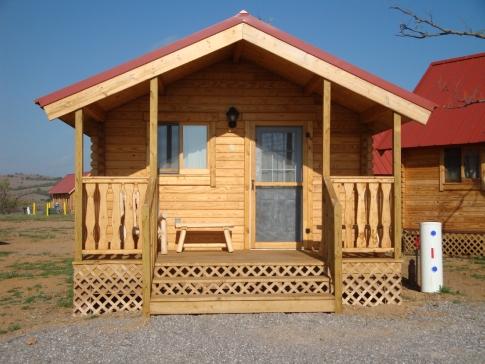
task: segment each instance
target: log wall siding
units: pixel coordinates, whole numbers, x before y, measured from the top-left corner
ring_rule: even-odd
[[[411,149],[404,149],[402,159],[404,167],[403,176],[403,229],[418,229],[420,221],[439,221],[443,223],[443,229],[462,231],[485,231],[485,192],[478,190],[449,190],[439,191],[440,173],[440,158],[441,148],[415,148]]]
[[[176,237],[173,219],[178,218],[185,222],[223,222],[234,225],[233,242],[235,249],[244,249],[245,165],[245,121],[279,121],[284,124],[294,121],[313,121],[313,166],[314,170],[311,187],[312,192],[313,220],[311,228],[316,247],[321,234],[322,122],[321,97],[305,96],[302,88],[258,66],[241,61],[237,64],[221,63],[190,75],[165,87],[164,94],[159,96],[159,122],[206,122],[215,124],[216,141],[215,145],[216,157],[215,187],[210,187],[210,178],[191,179],[195,183],[186,182],[182,185],[160,183],[160,208],[167,216],[169,250],[175,248]],[[137,176],[146,175],[146,128],[148,116],[148,97],[142,97],[108,113],[105,128],[105,161],[106,175],[126,175]],[[333,102],[331,111],[332,125],[331,148],[331,175],[359,175],[361,168],[362,133],[366,131],[359,122],[357,114]],[[224,242],[223,234],[218,232],[187,234],[187,247],[192,242]],[[230,106],[236,106],[241,113],[236,129],[228,130],[225,113]],[[163,176],[160,181],[167,181]]]

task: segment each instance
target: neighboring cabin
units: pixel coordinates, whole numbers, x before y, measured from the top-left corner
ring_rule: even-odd
[[[442,221],[445,233],[445,253],[452,255],[484,254],[485,228],[485,52],[463,57],[432,62],[413,92],[436,102],[438,107],[432,114],[426,126],[415,123],[404,124],[402,129],[403,213],[403,227],[406,235],[415,235],[421,221]],[[392,130],[374,136],[374,147],[373,169],[375,174],[382,175],[392,174]],[[404,239],[409,242],[414,239]]]
[[[52,206],[59,204],[62,209],[65,202],[66,204],[68,213],[73,213],[74,209],[74,190],[75,192],[74,183],[74,173],[66,175],[49,190],[48,192],[51,197],[52,202]]]
[[[48,192],[51,198],[52,206],[53,207],[58,203],[62,210],[64,203],[66,203],[67,211],[69,213],[74,213],[74,203],[75,181],[75,177],[74,173],[66,175],[53,186],[49,190]],[[84,173],[85,177],[89,175],[89,173]]]

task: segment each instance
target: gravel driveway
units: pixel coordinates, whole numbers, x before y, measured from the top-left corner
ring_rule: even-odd
[[[485,304],[438,302],[418,307],[402,317],[387,316],[378,318],[353,313],[340,315],[326,314],[266,314],[244,315],[158,316],[146,321],[137,316],[119,316],[85,320],[77,324],[46,329],[7,340],[0,338],[0,362],[5,363],[99,363],[220,363],[225,362],[256,363],[315,363],[330,362],[371,363],[433,362],[440,363],[485,363]]]

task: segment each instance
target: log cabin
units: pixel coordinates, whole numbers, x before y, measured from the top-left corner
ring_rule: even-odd
[[[62,209],[65,203],[66,205],[66,210],[69,214],[74,212],[74,204],[75,178],[74,173],[66,175],[51,188],[48,192],[51,198],[52,206],[59,205]],[[88,176],[90,173],[84,173],[84,176]]]
[[[432,62],[416,87],[414,92],[435,102],[438,106],[425,126],[415,123],[404,124],[402,130],[402,144],[403,242],[403,250],[407,253],[414,253],[414,242],[418,232],[420,221],[437,221],[443,223],[443,251],[446,256],[485,256],[485,52],[461,57]],[[375,135],[374,173],[378,175],[392,175],[392,130]]]
[[[157,314],[272,312],[341,312],[343,303],[365,306],[400,302],[401,283],[400,218],[401,205],[400,138],[401,123],[407,119],[426,123],[435,104],[337,58],[241,11],[235,16],[129,62],[35,100],[50,120],[59,119],[75,128],[76,193],[74,273],[74,314],[94,314],[125,310],[141,310],[146,315]],[[380,177],[372,176],[372,134],[393,127],[395,164],[392,176]],[[82,177],[84,133],[91,138],[91,177]]]

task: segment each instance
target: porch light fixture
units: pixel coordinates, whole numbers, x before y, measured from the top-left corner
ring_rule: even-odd
[[[230,129],[232,129],[236,128],[237,124],[237,121],[240,113],[239,112],[234,106],[231,106],[226,113],[226,116],[228,121],[228,125]]]

